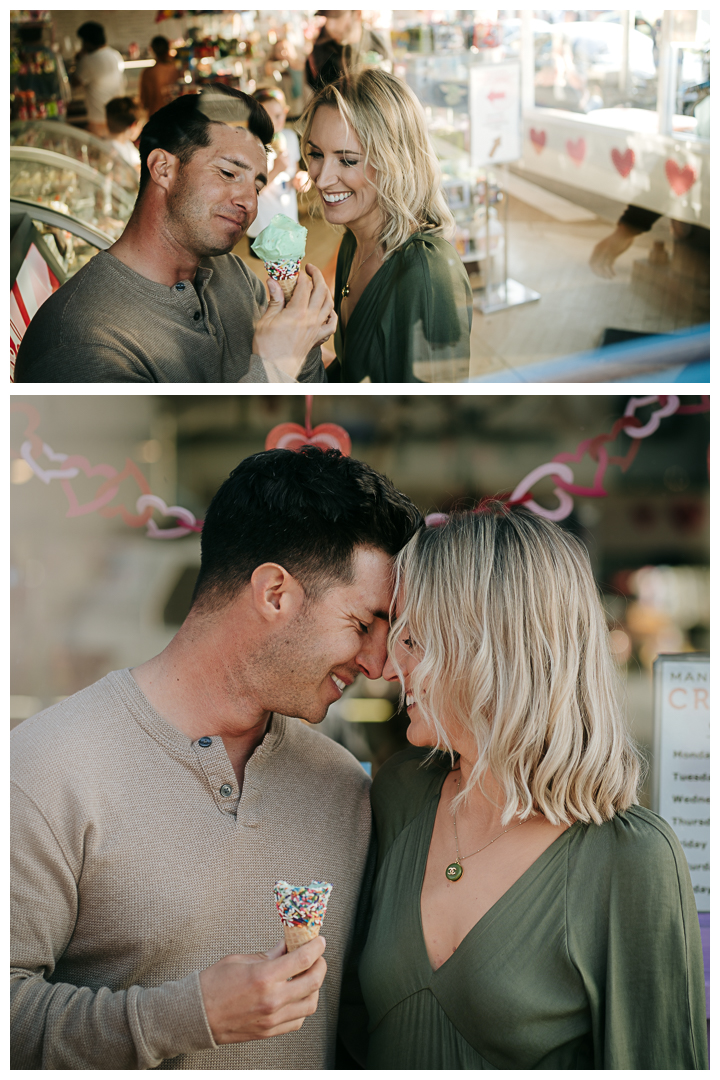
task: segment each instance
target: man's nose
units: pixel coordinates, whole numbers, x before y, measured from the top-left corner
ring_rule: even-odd
[[[248,179],[245,184],[242,185],[233,192],[232,201],[234,205],[241,207],[249,214],[256,214],[258,206],[258,193],[253,182]]]
[[[372,631],[364,641],[361,649],[357,656],[356,661],[366,676],[373,680],[380,678],[386,665],[387,657],[387,643],[388,627],[386,623]]]

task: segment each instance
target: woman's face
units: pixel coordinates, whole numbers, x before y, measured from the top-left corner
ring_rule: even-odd
[[[368,226],[379,231],[382,219],[374,185],[376,171],[372,166],[364,164],[364,153],[356,134],[346,123],[337,109],[323,105],[318,108],[313,118],[308,141],[308,172],[321,197],[327,221],[332,224],[349,226]]]
[[[410,743],[417,746],[431,746],[435,744],[436,738],[433,726],[423,712],[419,699],[422,695],[421,689],[413,687],[411,675],[423,657],[422,649],[409,637],[405,637],[396,643],[393,654],[389,655],[383,671],[383,678],[387,681],[400,681],[396,672],[395,663],[402,674],[405,686],[405,705],[410,722],[406,735]],[[396,616],[400,615],[403,609],[403,599],[401,594],[396,607]]]

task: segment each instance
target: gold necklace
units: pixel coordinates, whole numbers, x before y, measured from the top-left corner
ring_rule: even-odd
[[[362,267],[376,252],[378,248],[375,248],[362,262],[352,274],[349,274],[345,284],[341,291],[341,296],[344,298],[350,295],[350,282],[357,274]]]
[[[517,824],[504,830],[489,842],[470,854],[463,857],[460,856],[457,834],[456,819],[456,815],[454,812],[453,816],[454,832],[457,856],[457,861],[448,865],[445,871],[446,878],[450,881],[457,881],[463,876],[463,870],[461,862],[484,850],[502,836],[523,824],[523,820]],[[457,785],[458,795],[460,788],[460,778]]]

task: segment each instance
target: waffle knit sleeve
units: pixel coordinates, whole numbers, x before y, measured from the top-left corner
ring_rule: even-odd
[[[52,980],[57,961],[72,942],[78,915],[78,881],[83,865],[71,865],[76,859],[66,851],[30,795],[14,785],[11,800],[13,843],[11,877],[11,1069],[149,1069],[178,1054],[216,1048],[205,1014],[198,972],[147,989],[136,985],[114,992],[106,987],[79,987]]]

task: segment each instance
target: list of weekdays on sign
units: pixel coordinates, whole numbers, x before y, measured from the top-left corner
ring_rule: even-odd
[[[520,64],[511,62],[480,64],[470,68],[471,161],[474,168],[516,161],[521,155]]]
[[[709,911],[710,889],[709,821],[710,817],[710,716],[709,707],[710,679],[708,654],[692,653],[659,656],[654,664],[654,755],[655,763],[654,808],[672,827],[680,841],[688,861],[698,911]]]

